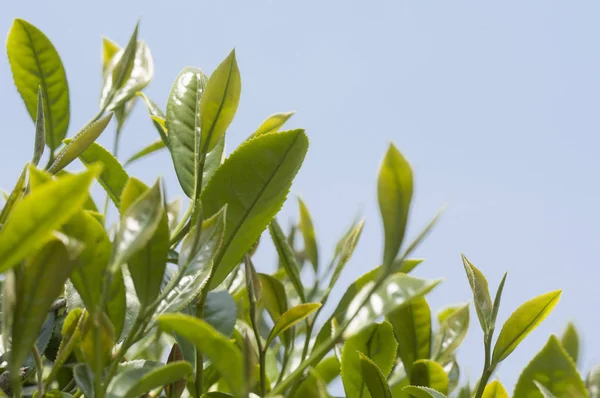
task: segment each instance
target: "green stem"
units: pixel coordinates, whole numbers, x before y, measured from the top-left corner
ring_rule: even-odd
[[[73,398],[78,398],[82,396],[83,394],[84,393],[80,390],[79,390],[73,394]]]
[[[11,377],[12,381],[11,382],[13,390],[13,397],[17,398],[21,398],[22,397],[22,393],[21,378],[18,371],[15,375],[11,371]]]
[[[123,126],[118,126],[114,137],[112,152],[114,156],[118,159],[118,154],[120,139],[121,131],[121,127]],[[104,212],[103,210],[104,218],[104,222],[106,225],[106,221],[108,217],[109,203],[109,195],[107,194],[105,199],[104,206]]]
[[[484,337],[484,345],[485,355],[483,372],[479,382],[475,398],[481,398],[488,381],[495,369],[496,365],[491,363],[491,346],[492,342],[493,330],[487,333]]]
[[[36,345],[34,343],[33,350],[33,355],[36,365],[36,370],[38,386],[38,397],[44,397],[44,393],[43,370],[43,365],[40,353]]]
[[[93,328],[95,359],[93,366],[94,378],[94,394],[95,398],[104,398],[104,389],[102,381],[102,370],[103,370],[101,349],[100,322],[98,318],[98,314],[95,314],[96,319],[94,322]]]
[[[194,207],[194,202],[191,202],[189,206],[171,235],[170,240],[171,247],[172,249],[177,246],[177,245],[183,238],[190,228],[191,224],[189,223],[189,219],[193,211]]]

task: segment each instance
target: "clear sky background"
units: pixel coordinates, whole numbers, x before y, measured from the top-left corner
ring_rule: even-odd
[[[409,230],[413,236],[445,202],[449,207],[439,226],[417,252],[428,260],[416,272],[421,277],[445,277],[447,281],[428,297],[433,310],[472,299],[460,259],[462,251],[487,275],[493,292],[505,270],[508,277],[499,317],[502,322],[521,302],[545,292],[562,287],[564,296],[554,312],[499,369],[499,379],[512,389],[519,372],[544,344],[550,333],[560,333],[571,319],[583,334],[583,369],[600,360],[600,340],[593,341],[598,331],[600,210],[599,158],[600,104],[600,4],[596,1],[506,1],[499,3],[475,1],[301,1],[187,1],[56,1],[48,2],[4,2],[0,16],[0,32],[6,35],[14,17],[26,18],[46,33],[57,47],[65,65],[71,93],[71,136],[97,112],[101,78],[100,59],[102,34],[124,45],[137,19],[141,18],[140,36],[149,44],[155,59],[155,79],[145,92],[163,108],[175,77],[185,65],[197,66],[209,73],[235,46],[243,81],[242,97],[237,115],[228,132],[228,153],[240,143],[271,113],[296,110],[289,127],[305,127],[312,143],[303,167],[295,181],[290,199],[279,217],[284,224],[297,215],[296,194],[304,198],[314,217],[324,261],[328,261],[335,243],[359,211],[368,219],[359,247],[343,275],[336,297],[353,279],[380,263],[383,234],[376,201],[376,174],[389,141],[396,144],[413,165],[416,181],[414,205]],[[6,57],[0,57],[0,118],[2,125],[0,148],[0,187],[10,189],[33,148],[33,125],[14,86]],[[158,137],[143,106],[138,104],[125,130],[120,153],[126,156]],[[479,377],[483,359],[482,336],[473,310],[470,331],[459,355],[463,372],[474,381]],[[129,172],[151,183],[158,174],[168,179],[169,195],[181,195],[167,152],[133,165]],[[263,240],[257,259],[260,269],[272,269],[275,257],[267,239]],[[110,144],[112,129],[99,142]]]

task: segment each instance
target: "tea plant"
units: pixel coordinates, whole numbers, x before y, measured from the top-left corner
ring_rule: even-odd
[[[329,397],[328,386],[340,376],[347,397],[507,397],[504,387],[492,377],[496,369],[557,304],[561,291],[546,293],[523,304],[504,322],[497,339],[493,338],[506,275],[492,300],[486,279],[476,267],[463,257],[478,319],[484,334],[484,368],[479,382],[459,388],[460,373],[455,354],[469,329],[469,305],[450,306],[437,313],[438,327],[433,331],[431,310],[425,296],[441,282],[409,276],[423,261],[410,256],[438,220],[436,216],[414,240],[406,240],[405,233],[413,192],[411,165],[392,144],[386,152],[376,184],[384,232],[384,250],[378,265],[350,285],[331,314],[321,313],[361,237],[364,220],[353,221],[336,245],[333,258],[327,262],[320,256],[310,211],[300,199],[300,219],[286,234],[275,218],[308,151],[308,139],[303,129],[281,131],[292,112],[275,114],[267,118],[234,152],[225,156],[226,131],[237,110],[242,82],[233,50],[209,76],[197,68],[184,68],[174,82],[164,112],[142,92],[153,77],[153,61],[148,45],[139,39],[137,25],[125,48],[104,39],[99,112],[71,138],[66,139],[70,120],[69,93],[65,70],[55,47],[37,27],[18,18],[10,29],[6,46],[15,84],[34,123],[32,159],[23,168],[0,213],[0,270],[2,277],[2,344],[0,388],[6,396],[87,397],[306,397]],[[570,326],[561,340],[553,337],[521,374],[514,397],[599,396],[600,370],[591,371],[586,386],[577,372],[578,335]],[[159,179],[151,187],[127,173],[126,166],[162,149],[170,152],[181,189],[187,197],[187,210],[180,216],[181,201],[167,199]],[[139,98],[147,107],[157,138],[122,164],[116,158],[125,121]],[[279,256],[274,274],[258,273],[251,258],[265,229]],[[95,142],[113,121],[116,129],[112,152]],[[101,211],[88,190],[96,179],[107,194]],[[107,211],[112,205],[120,212],[117,225],[108,225]],[[77,158],[87,167],[83,172],[66,171]],[[299,276],[309,266],[314,279],[306,284]],[[48,163],[38,166],[45,155]]]

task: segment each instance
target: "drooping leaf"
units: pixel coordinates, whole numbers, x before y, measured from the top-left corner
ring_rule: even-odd
[[[392,393],[388,384],[386,377],[375,363],[368,357],[362,354],[359,354],[363,380],[364,379],[372,398],[393,398]]]
[[[220,373],[222,378],[228,383],[230,389],[238,395],[243,391],[244,382],[243,361],[241,352],[237,346],[205,322],[194,317],[182,314],[163,314],[158,317],[158,322],[161,328],[166,331],[172,331],[183,337],[193,343],[197,350],[201,351],[207,358],[211,360],[214,367]]]
[[[416,398],[446,398],[446,395],[443,394],[434,389],[427,387],[410,385],[403,388],[402,392]]]
[[[70,114],[69,93],[65,71],[61,60],[57,51],[49,39],[37,28],[25,20],[15,19],[11,27],[6,44],[7,46],[8,57],[16,87],[24,101],[31,118],[35,122],[37,114],[37,94],[40,87],[43,94],[44,115],[45,121],[46,143],[51,150],[56,149],[66,135],[69,123]]]
[[[579,336],[577,331],[574,325],[570,322],[567,327],[563,334],[561,339],[561,343],[566,352],[567,352],[576,364],[578,363],[579,353]]]
[[[29,167],[29,164],[26,164],[21,173],[13,189],[10,194],[6,199],[4,206],[0,212],[0,231],[2,230],[3,226],[7,222],[8,218],[16,204],[21,201],[25,192],[26,186],[26,181],[27,171]]]
[[[32,160],[32,164],[37,166],[44,152],[46,131],[43,100],[43,94],[41,85],[38,90],[37,103],[37,110],[35,122],[36,126],[35,136],[34,143],[34,150]]]
[[[109,388],[107,398],[133,398],[141,396],[157,388],[171,383],[186,377],[193,372],[193,368],[188,362],[182,361],[177,361],[165,365],[159,364],[144,364],[140,366],[127,368],[118,374]]]
[[[69,242],[67,237],[61,239],[52,239],[42,247],[40,251],[26,260],[22,272],[17,280],[16,302],[12,327],[11,362],[11,371],[17,372],[29,354],[48,313],[49,308],[53,302],[62,292],[63,286],[76,264],[75,260],[81,251],[76,244]]]
[[[298,199],[300,215],[299,219],[300,219],[299,227],[303,237],[304,243],[304,249],[305,253],[313,267],[314,272],[317,273],[319,266],[319,257],[315,231],[311,217],[307,207],[300,197]]]
[[[482,398],[509,398],[508,394],[503,386],[497,379],[487,384],[483,392]]]
[[[321,307],[321,303],[306,303],[304,304],[300,304],[284,312],[274,325],[265,343],[267,347],[271,341],[284,332],[299,322],[303,320],[319,308]]]
[[[409,303],[389,313],[387,319],[392,325],[396,339],[398,342],[398,355],[401,359],[407,375],[410,377],[413,364],[416,360],[429,358],[431,354],[431,314],[429,306],[425,298],[421,297],[413,300]]]
[[[380,324],[374,324],[369,326],[359,333],[348,339],[344,345],[341,360],[341,374],[345,392],[348,398],[361,397],[369,398],[371,396],[364,377],[361,362],[361,354],[367,357],[378,367],[384,378],[387,377],[392,369],[396,356],[396,350],[397,344],[393,332],[392,325],[386,321]]]
[[[449,382],[448,377],[443,368],[439,363],[428,359],[419,359],[413,365],[410,380],[412,385],[428,387],[437,391],[443,394],[447,394],[448,390],[448,384]]]
[[[464,339],[467,333],[469,325],[469,303],[449,310],[452,310],[445,315],[440,321],[440,326],[434,340],[433,358],[443,363],[449,360],[454,352],[460,345]]]
[[[391,312],[414,299],[421,297],[430,291],[442,281],[440,280],[427,280],[416,278],[403,274],[393,274],[386,279],[370,296],[369,294],[373,289],[374,282],[367,283],[349,304],[346,319],[349,321],[352,316],[356,315],[348,325],[343,335],[347,338],[357,333],[369,324],[381,316],[385,316]]]
[[[162,211],[157,225],[153,234],[144,245],[143,245],[128,258],[127,263],[141,307],[144,308],[152,303],[159,295],[162,281],[165,270],[169,246],[169,229],[166,211]],[[150,189],[141,181],[131,177],[122,192],[120,213],[124,215],[131,206]],[[159,191],[157,188],[154,200],[161,200]],[[149,207],[150,210],[156,207]]]
[[[287,241],[283,232],[276,219],[274,218],[269,225],[269,231],[279,256],[280,262],[284,268],[288,277],[290,280],[295,290],[302,302],[306,302],[304,288],[299,273],[299,267],[292,249]]]
[[[162,140],[164,144],[168,147],[170,146],[169,142],[168,133],[166,126],[166,117],[163,111],[149,98],[142,92],[139,92],[135,94],[141,97],[144,101],[154,125]]]
[[[558,397],[583,397],[587,396],[585,385],[578,373],[575,364],[560,344],[556,336],[552,335],[544,347],[525,368],[521,374],[515,387],[514,396],[526,398],[531,397],[540,397],[543,396],[534,382],[536,382],[548,389],[551,393]]]
[[[510,316],[504,324],[495,345],[492,357],[492,363],[499,363],[509,355],[529,333],[539,325],[549,314],[558,302],[562,293],[559,289],[539,296],[524,303]]]
[[[117,208],[120,206],[120,197],[123,189],[129,178],[128,175],[114,156],[107,150],[98,143],[93,142],[88,148],[79,154],[79,158],[86,167],[99,162],[103,166],[102,171],[98,178],[100,183]],[[70,145],[71,139],[64,140],[66,145]]]
[[[72,139],[70,139],[63,149],[58,154],[54,162],[48,170],[50,173],[54,174],[63,169],[79,156],[83,152],[95,141],[106,128],[112,117],[112,113],[111,113],[86,126]]]
[[[235,303],[231,295],[226,290],[208,292],[204,306],[204,320],[215,329],[222,334],[226,336],[231,336],[236,322],[237,310]]]
[[[291,183],[301,164],[307,151],[308,141],[302,129],[274,134],[267,134],[242,144],[217,170],[202,193],[201,198],[206,214],[214,214],[226,204],[228,205],[224,244],[215,259],[215,273],[211,286],[213,288],[223,281],[257,240],[262,232],[279,210],[285,199]]]
[[[494,326],[492,320],[493,308],[488,286],[488,282],[482,272],[477,268],[462,254],[462,259],[466,274],[473,293],[476,312],[483,331],[486,334],[493,330]]]
[[[241,79],[235,55],[235,49],[228,56],[214,71],[211,75],[206,84],[205,93],[201,96],[198,109],[199,113],[201,138],[200,142],[201,148],[200,153],[208,153],[214,148],[225,133],[235,115],[239,102],[241,91]]]
[[[157,139],[150,144],[135,153],[124,163],[124,167],[125,167],[136,161],[149,155],[157,152],[167,147],[162,139]]]
[[[403,241],[413,192],[413,182],[412,171],[410,165],[394,145],[390,144],[379,173],[378,182],[378,200],[384,228],[385,245],[383,259],[383,270],[389,270],[393,262],[399,251]]]
[[[33,253],[47,242],[52,239],[52,233],[68,220],[73,214],[80,210],[87,197],[87,189],[100,170],[98,166],[92,166],[87,172],[61,177],[46,184],[28,195],[16,205],[0,234],[0,273],[12,267],[28,255]]]

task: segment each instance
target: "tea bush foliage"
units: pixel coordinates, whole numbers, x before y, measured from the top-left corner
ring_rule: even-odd
[[[14,83],[34,124],[31,130],[33,153],[5,199],[0,215],[0,271],[2,275],[2,337],[0,388],[5,396],[124,398],[141,397],[330,397],[330,385],[340,378],[347,398],[427,397],[509,397],[505,387],[494,377],[495,371],[559,302],[560,290],[542,294],[521,305],[502,323],[497,317],[507,275],[492,295],[484,274],[463,255],[462,261],[472,292],[476,318],[483,332],[483,371],[474,384],[461,374],[456,355],[471,322],[470,305],[451,305],[433,314],[426,297],[441,282],[412,276],[422,262],[411,255],[437,222],[438,215],[415,237],[404,236],[413,194],[413,175],[409,163],[393,144],[384,156],[377,180],[377,193],[384,234],[384,253],[372,260],[375,267],[348,286],[332,313],[322,311],[361,238],[364,220],[354,220],[339,240],[332,259],[322,258],[308,206],[299,199],[299,222],[284,230],[276,219],[310,145],[304,129],[283,129],[293,112],[272,114],[233,152],[225,154],[226,132],[236,113],[242,85],[234,50],[209,75],[196,67],[185,67],[176,78],[163,110],[142,92],[153,77],[153,59],[148,45],[138,38],[138,26],[124,47],[104,38],[102,52],[103,84],[99,92],[99,112],[71,136],[69,94],[65,70],[57,49],[39,29],[25,20],[15,19],[6,42]],[[560,339],[554,335],[523,371],[514,390],[514,397],[599,397],[600,368],[592,369],[585,381],[578,371],[579,337],[571,324]],[[149,186],[129,173],[127,167],[158,151],[169,151],[188,208],[180,214],[182,200],[166,197],[161,180]],[[148,109],[148,131],[157,138],[122,163],[116,157],[120,137],[132,108],[138,103]],[[278,258],[274,274],[259,273],[251,260],[262,235],[261,245],[274,245]],[[95,141],[112,125],[115,129],[115,145],[110,151]],[[107,198],[101,205],[88,192],[95,180],[103,187]],[[118,221],[111,226],[106,217],[108,208],[118,209]],[[84,171],[71,170],[76,158],[85,166]],[[313,274],[310,284],[300,275]]]

